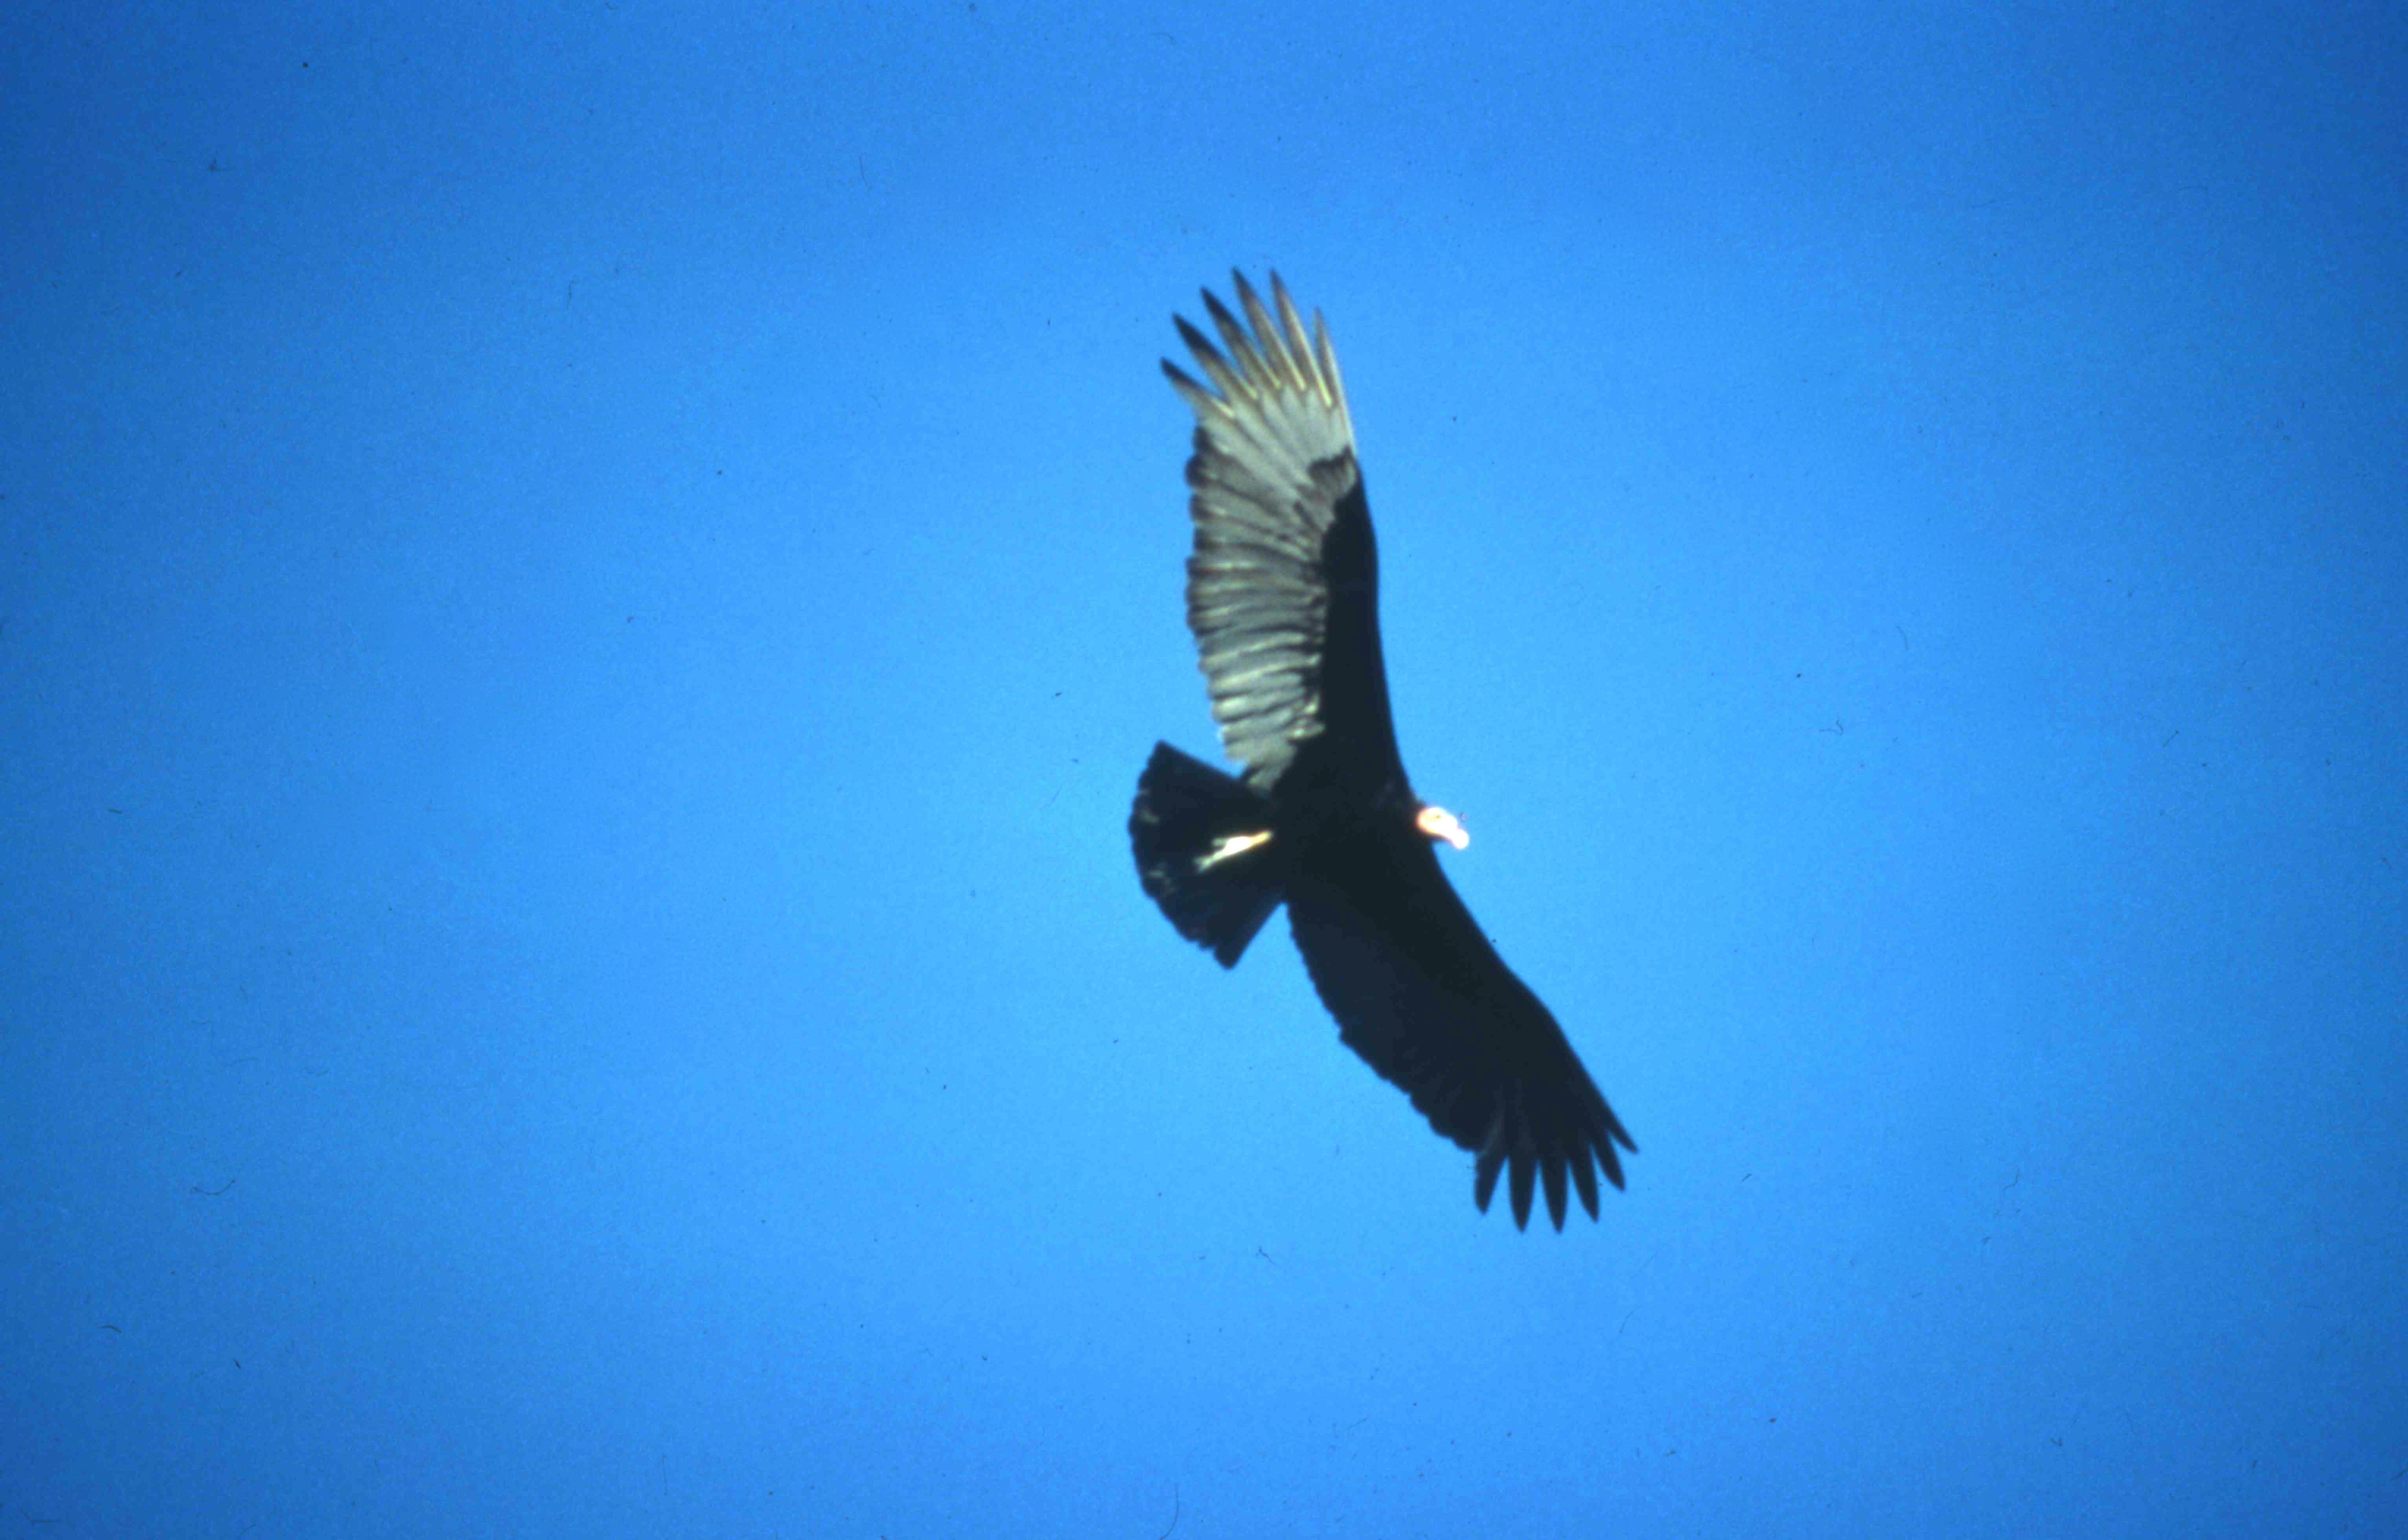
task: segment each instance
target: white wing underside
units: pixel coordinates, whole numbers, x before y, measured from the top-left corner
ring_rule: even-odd
[[[1217,394],[1166,361],[1163,369],[1198,421],[1194,453],[1187,466],[1196,544],[1188,563],[1188,616],[1226,753],[1246,766],[1245,780],[1267,792],[1293,761],[1299,744],[1322,732],[1322,674],[1330,596],[1321,557],[1337,506],[1359,482],[1350,415],[1326,326],[1317,312],[1310,336],[1277,274],[1270,280],[1277,319],[1240,275],[1235,287],[1252,334],[1208,292],[1203,296],[1226,354],[1182,319],[1181,333]]]

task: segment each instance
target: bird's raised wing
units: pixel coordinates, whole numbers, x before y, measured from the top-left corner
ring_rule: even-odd
[[[1355,891],[1305,879],[1293,883],[1287,896],[1293,932],[1317,991],[1340,1026],[1342,1039],[1382,1077],[1404,1090],[1437,1132],[1476,1155],[1475,1201],[1485,1211],[1501,1170],[1508,1170],[1515,1223],[1526,1224],[1535,1182],[1542,1177],[1551,1219],[1560,1230],[1566,1211],[1567,1175],[1592,1219],[1599,1212],[1594,1165],[1618,1189],[1624,1182],[1615,1145],[1637,1149],[1545,1006],[1502,962],[1455,893],[1426,844],[1398,847],[1398,867],[1376,891]]]
[[[1273,315],[1240,275],[1233,275],[1245,325],[1208,291],[1202,297],[1222,343],[1220,348],[1182,318],[1176,322],[1211,390],[1166,359],[1162,368],[1198,421],[1187,475],[1196,542],[1188,563],[1187,611],[1226,752],[1246,766],[1245,780],[1268,793],[1307,741],[1328,732],[1341,737],[1369,772],[1387,773],[1397,760],[1378,634],[1376,555],[1345,394],[1325,325],[1317,313],[1310,335],[1277,274],[1271,279]]]

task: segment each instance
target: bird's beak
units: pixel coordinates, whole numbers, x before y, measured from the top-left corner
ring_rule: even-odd
[[[1468,832],[1455,815],[1440,807],[1425,806],[1416,816],[1415,826],[1425,835],[1434,840],[1443,840],[1458,851],[1467,848],[1470,841]]]

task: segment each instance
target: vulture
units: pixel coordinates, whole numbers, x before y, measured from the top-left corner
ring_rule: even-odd
[[[1219,343],[1180,316],[1174,323],[1209,386],[1166,359],[1161,368],[1197,421],[1186,473],[1194,542],[1186,565],[1186,612],[1226,754],[1243,768],[1236,777],[1160,742],[1141,773],[1128,827],[1142,888],[1180,934],[1231,968],[1282,902],[1312,982],[1349,1048],[1407,1095],[1435,1131],[1474,1156],[1474,1204],[1484,1213],[1504,1172],[1517,1227],[1526,1228],[1535,1186],[1542,1184],[1555,1228],[1563,1228],[1569,1183],[1593,1219],[1598,1215],[1597,1173],[1623,1187],[1617,1148],[1637,1149],[1546,1006],[1503,962],[1441,871],[1434,845],[1468,846],[1462,824],[1412,791],[1395,740],[1378,621],[1376,549],[1348,406],[1325,322],[1316,311],[1310,335],[1276,272],[1268,307],[1241,274],[1232,274],[1242,321],[1208,289],[1201,296]]]

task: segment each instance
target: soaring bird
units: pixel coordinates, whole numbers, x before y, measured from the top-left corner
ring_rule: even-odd
[[[1564,1224],[1568,1178],[1592,1219],[1598,1214],[1596,1169],[1619,1190],[1625,1181],[1615,1147],[1637,1150],[1548,1009],[1503,962],[1442,872],[1433,845],[1468,846],[1460,821],[1412,791],[1395,740],[1378,621],[1376,549],[1348,406],[1325,322],[1316,311],[1310,335],[1276,272],[1268,308],[1240,273],[1232,276],[1244,323],[1208,289],[1201,296],[1220,344],[1181,317],[1173,320],[1209,387],[1166,359],[1161,367],[1197,421],[1186,471],[1195,543],[1187,563],[1186,609],[1225,752],[1244,769],[1235,777],[1162,742],[1140,779],[1128,827],[1142,887],[1178,931],[1231,968],[1282,902],[1312,983],[1348,1047],[1409,1097],[1437,1133],[1474,1154],[1474,1202],[1484,1213],[1506,1171],[1516,1225],[1526,1229],[1535,1184],[1542,1181],[1555,1227]]]

